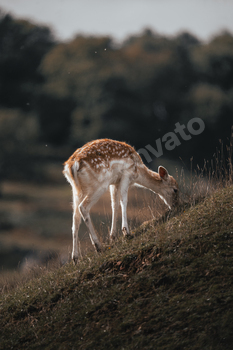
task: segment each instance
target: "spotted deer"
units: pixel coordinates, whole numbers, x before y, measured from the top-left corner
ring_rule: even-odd
[[[72,260],[78,261],[78,232],[82,217],[89,231],[91,242],[99,253],[103,249],[97,236],[90,217],[90,209],[108,189],[110,189],[112,212],[112,222],[110,234],[111,241],[116,238],[116,224],[119,205],[121,206],[122,216],[122,231],[125,236],[130,235],[127,219],[127,208],[128,192],[129,186],[136,185],[146,188],[159,195],[164,201],[170,209],[175,206],[178,198],[178,185],[174,178],[168,174],[167,170],[160,165],[157,173],[150,170],[143,163],[141,158],[134,148],[126,143],[107,139],[100,139],[88,143],[74,152],[69,159],[65,162],[63,171],[64,175],[72,187],[73,197],[73,222],[72,229],[73,241]]]

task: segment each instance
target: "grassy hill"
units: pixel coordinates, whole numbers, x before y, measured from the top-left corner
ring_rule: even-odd
[[[42,270],[37,277],[13,290],[3,293],[0,297],[0,349],[149,349],[232,349],[233,339],[233,185],[218,191],[211,197],[188,209],[182,209],[174,216],[159,223],[155,221],[147,222],[134,232],[134,239],[127,241],[120,239],[112,246],[106,244],[106,250],[102,255],[91,254],[83,258],[78,265],[68,264],[52,271]]]

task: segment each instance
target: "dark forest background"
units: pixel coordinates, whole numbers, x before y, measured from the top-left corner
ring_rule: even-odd
[[[128,38],[122,44],[116,44],[111,37],[84,36],[78,35],[68,42],[60,42],[56,40],[50,28],[36,25],[25,20],[20,20],[0,12],[0,180],[9,179],[46,180],[44,164],[54,162],[62,164],[74,149],[93,139],[107,137],[128,142],[137,149],[142,148],[149,144],[156,148],[155,139],[162,138],[165,133],[174,131],[176,122],[186,125],[189,120],[195,117],[201,118],[205,124],[204,132],[188,141],[181,140],[181,145],[172,151],[164,150],[163,157],[188,165],[192,157],[194,164],[203,164],[203,159],[210,159],[216,151],[220,139],[228,145],[233,121],[233,35],[228,32],[220,33],[207,43],[186,32],[170,37],[164,36],[153,32],[149,29]]]

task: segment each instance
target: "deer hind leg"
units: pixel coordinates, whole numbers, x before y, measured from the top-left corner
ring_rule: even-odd
[[[91,195],[87,195],[83,200],[79,206],[79,210],[82,217],[89,231],[89,233],[91,241],[97,252],[101,252],[102,248],[102,247],[97,236],[91,220],[90,214],[90,210],[92,206],[96,203],[101,196],[106,190],[105,188],[101,188],[95,192]]]
[[[117,216],[120,202],[119,201],[119,190],[118,185],[110,185],[111,207],[112,205],[112,222],[110,234],[110,240],[114,240],[116,237],[116,232]]]
[[[75,190],[73,190],[73,216],[72,233],[73,241],[72,258],[75,263],[78,261],[79,251],[77,250],[80,250],[78,238],[78,233],[81,221],[81,216],[78,207],[81,201],[81,197],[77,195]]]

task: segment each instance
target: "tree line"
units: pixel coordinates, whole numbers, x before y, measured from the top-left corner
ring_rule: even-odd
[[[87,36],[79,35],[66,42],[57,41],[49,27],[39,26],[25,20],[20,20],[1,12],[0,20],[0,162],[2,175],[6,159],[17,151],[26,157],[38,144],[45,143],[57,147],[68,146],[73,149],[93,139],[107,137],[128,142],[137,149],[150,145],[155,146],[155,141],[170,132],[174,132],[177,123],[185,125],[193,118],[199,118],[205,123],[205,129],[202,134],[193,137],[189,140],[182,140],[180,147],[165,151],[163,155],[175,159],[181,157],[187,162],[192,156],[197,163],[212,156],[220,138],[227,142],[233,122],[233,35],[228,32],[219,33],[208,42],[203,42],[190,33],[185,32],[171,37],[158,34],[148,29],[136,35],[131,36],[119,45],[110,37]]]

